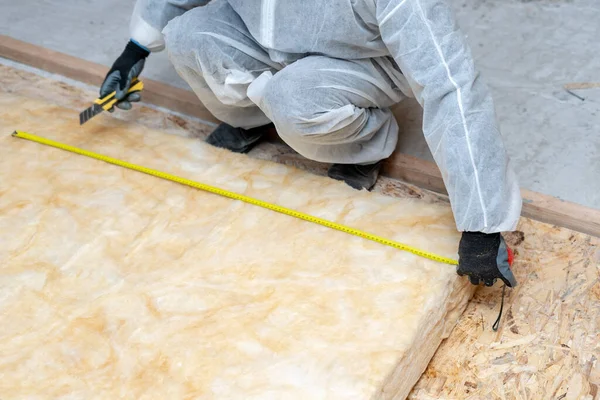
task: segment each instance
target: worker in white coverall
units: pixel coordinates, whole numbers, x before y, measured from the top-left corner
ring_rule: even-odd
[[[140,94],[126,94],[132,79],[139,75],[149,54],[167,48],[171,62],[179,74],[191,87],[209,111],[223,122],[207,139],[208,143],[237,152],[247,152],[261,139],[272,123],[285,143],[310,160],[333,164],[328,175],[359,189],[370,189],[376,181],[381,161],[393,154],[398,138],[398,126],[389,107],[408,97],[415,97],[424,109],[423,129],[426,140],[441,171],[450,199],[457,227],[463,234],[459,247],[459,274],[469,276],[472,283],[492,285],[498,277],[508,286],[514,286],[516,281],[509,267],[510,252],[499,232],[514,230],[520,215],[521,199],[516,176],[510,166],[498,127],[490,93],[480,78],[463,35],[458,29],[449,5],[441,0],[137,0],[129,29],[132,38],[107,75],[101,89],[101,96],[117,90],[118,108],[129,109]]]

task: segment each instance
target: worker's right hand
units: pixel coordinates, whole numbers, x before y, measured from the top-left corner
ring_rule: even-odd
[[[124,110],[128,110],[132,108],[131,102],[136,102],[141,100],[139,92],[132,93],[127,95],[133,79],[139,76],[144,66],[145,60],[149,54],[149,51],[132,41],[129,41],[124,51],[116,60],[107,74],[103,83],[100,89],[100,98],[104,97],[114,91],[116,91],[117,107]],[[114,112],[114,107],[108,111]]]
[[[463,232],[459,245],[459,265],[456,272],[461,276],[469,276],[470,282],[475,285],[483,283],[487,286],[492,286],[497,279],[501,279],[508,287],[515,287],[517,282],[510,268],[513,262],[513,254],[510,248],[506,244],[500,233]]]

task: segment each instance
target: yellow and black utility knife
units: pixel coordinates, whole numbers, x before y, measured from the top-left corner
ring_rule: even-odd
[[[99,98],[95,100],[93,105],[85,110],[79,114],[80,120],[80,125],[82,125],[90,119],[105,110],[108,110],[116,104],[118,100],[115,97],[117,91],[113,91],[113,92],[109,94],[102,98]],[[136,78],[132,82],[131,86],[126,94],[130,94],[134,92],[138,92],[142,90],[144,86],[142,81]]]

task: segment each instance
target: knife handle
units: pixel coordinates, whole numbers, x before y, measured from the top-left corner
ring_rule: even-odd
[[[115,105],[119,101],[113,97],[117,94],[115,90],[104,97],[96,99],[93,103],[100,105],[103,109],[107,111]],[[134,92],[138,92],[143,90],[144,86],[142,81],[136,78],[132,82],[132,84],[127,92],[127,96],[128,95]]]

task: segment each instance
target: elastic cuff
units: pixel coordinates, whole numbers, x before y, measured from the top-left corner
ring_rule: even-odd
[[[498,232],[492,233],[488,233],[472,231],[464,231],[462,235],[467,236],[480,238],[497,237],[502,235]]]
[[[141,45],[136,41],[134,39],[130,39],[126,47],[126,51],[130,51],[135,53],[139,55],[142,58],[147,58],[150,53],[150,52],[146,47]]]
[[[140,44],[139,42],[132,38],[130,38],[131,43],[132,42],[144,50],[148,52],[150,52],[150,50],[146,47]]]

